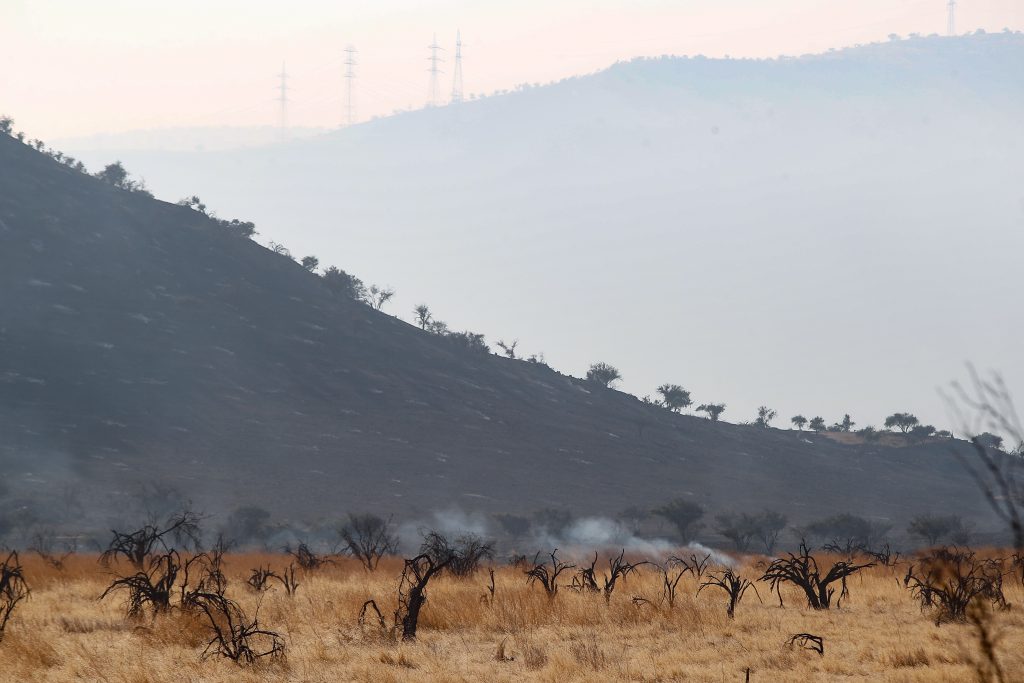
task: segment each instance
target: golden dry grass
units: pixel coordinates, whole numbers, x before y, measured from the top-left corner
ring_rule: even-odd
[[[396,643],[356,624],[358,611],[366,598],[374,597],[386,613],[393,607],[400,561],[392,559],[370,575],[349,561],[303,577],[297,595],[290,600],[278,586],[264,596],[259,614],[262,625],[279,631],[286,639],[287,657],[282,661],[243,668],[221,658],[200,659],[207,635],[197,618],[179,613],[133,621],[125,619],[119,598],[97,601],[110,578],[93,557],[78,556],[60,573],[36,558],[24,558],[32,595],[16,612],[0,647],[0,679],[7,681],[105,681],[121,683],[204,681],[637,681],[741,681],[748,666],[752,681],[976,681],[974,662],[980,655],[970,625],[935,625],[901,585],[899,570],[873,568],[850,580],[850,599],[839,609],[817,612],[804,607],[797,593],[786,593],[785,609],[759,585],[764,604],[750,591],[731,622],[725,615],[725,594],[709,589],[695,597],[697,582],[689,575],[682,580],[674,610],[660,604],[661,576],[648,567],[622,584],[608,605],[600,595],[562,591],[550,602],[537,586],[528,587],[521,571],[503,567],[496,572],[496,597],[491,607],[481,600],[487,574],[464,580],[444,576],[431,585],[417,643]],[[1024,596],[1018,580],[1007,581],[1007,597],[1015,608],[994,615],[1001,665],[1012,681],[1024,678],[1024,617],[1019,606]],[[286,559],[269,555],[232,555],[227,560],[228,593],[252,614],[258,598],[243,582],[249,568],[266,563],[280,570]],[[825,656],[784,645],[789,635],[807,631],[825,637]],[[739,573],[753,578],[757,573],[750,560],[740,565]],[[654,605],[633,605],[632,596],[646,596]]]

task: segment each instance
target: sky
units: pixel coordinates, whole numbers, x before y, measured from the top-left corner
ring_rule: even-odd
[[[277,125],[279,116],[275,87],[284,62],[289,78],[289,125],[335,127],[344,121],[343,76],[346,45],[358,49],[354,100],[357,121],[424,105],[429,91],[428,48],[434,34],[444,48],[440,91],[449,93],[456,29],[463,35],[465,93],[482,93],[594,71],[631,57],[667,54],[752,57],[800,54],[885,39],[888,34],[943,33],[946,28],[946,0],[775,0],[579,0],[500,2],[457,0],[348,0],[177,0],[173,3],[135,0],[0,0],[0,63],[10,66],[0,71],[0,112],[13,116],[21,130],[45,140],[101,133],[180,126]],[[1019,0],[960,0],[957,11],[957,32],[1024,28],[1024,3]]]

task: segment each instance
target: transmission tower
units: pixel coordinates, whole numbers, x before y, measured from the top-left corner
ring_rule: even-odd
[[[453,83],[451,97],[451,101],[455,104],[463,101],[463,86],[462,63],[461,47],[462,47],[460,31],[457,31],[455,59],[453,74]]]
[[[345,48],[346,58],[345,62],[346,68],[345,74],[346,86],[346,125],[349,126],[353,125],[355,119],[354,112],[353,87],[353,82],[355,78],[354,68],[357,64],[355,57],[357,51],[351,44]]]
[[[278,85],[279,94],[277,98],[280,108],[280,135],[282,140],[287,139],[287,128],[288,124],[287,111],[288,97],[287,93],[289,89],[287,82],[288,78],[284,61],[282,64],[282,71],[277,75],[279,79],[279,87]]]
[[[428,97],[428,106],[437,106],[439,103],[439,90],[438,79],[440,74],[442,73],[438,66],[439,62],[443,61],[438,52],[443,49],[437,44],[436,35],[435,33],[434,38],[431,44],[428,48],[430,52],[428,59],[430,66],[428,70],[430,74],[430,87]]]
[[[948,5],[948,17],[947,34],[950,36],[956,36],[956,31],[955,15],[956,9],[956,0],[949,0]]]

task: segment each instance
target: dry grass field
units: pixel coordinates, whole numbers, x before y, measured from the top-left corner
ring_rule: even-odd
[[[278,555],[237,554],[226,557],[227,591],[251,616],[260,600],[259,625],[280,632],[287,648],[284,658],[245,666],[217,656],[200,658],[209,636],[200,617],[175,608],[165,615],[127,619],[122,594],[98,600],[116,569],[101,568],[95,556],[72,556],[60,572],[33,555],[21,558],[32,595],[15,610],[0,646],[0,679],[7,681],[105,681],[121,683],[204,681],[598,681],[743,681],[749,667],[751,681],[977,681],[976,662],[982,661],[975,628],[969,624],[937,624],[901,584],[907,566],[870,568],[849,579],[850,596],[838,609],[812,611],[797,592],[786,589],[783,609],[765,584],[756,585],[763,602],[750,590],[730,620],[726,615],[726,593],[713,588],[696,595],[696,577],[682,577],[673,609],[662,602],[662,574],[647,565],[619,585],[607,603],[600,593],[578,593],[564,588],[550,601],[539,585],[528,586],[522,569],[497,568],[493,603],[487,604],[487,571],[465,579],[444,575],[431,582],[416,642],[403,643],[384,636],[371,624],[360,627],[356,619],[365,600],[374,597],[387,617],[393,607],[401,560],[385,559],[373,574],[348,559],[298,578],[300,585],[292,598],[278,585],[261,595],[244,583],[250,569],[263,564],[282,570],[288,558]],[[1008,680],[1024,680],[1024,595],[1018,574],[1006,580],[1006,596],[1012,608],[992,615],[998,658]],[[824,655],[785,645],[790,636],[803,631],[824,636]],[[742,558],[735,568],[744,577],[760,576],[755,558]]]

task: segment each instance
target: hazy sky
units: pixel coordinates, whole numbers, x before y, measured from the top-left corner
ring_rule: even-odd
[[[423,104],[428,93],[427,48],[433,34],[448,49],[441,91],[450,92],[450,61],[457,26],[463,32],[465,92],[488,92],[526,82],[542,82],[599,69],[618,59],[666,53],[747,56],[797,54],[883,39],[890,33],[943,33],[946,25],[946,0],[578,0],[499,2],[456,0],[421,2],[410,0],[179,0],[0,0],[0,110],[15,117],[21,129],[44,139],[101,132],[173,126],[276,124],[275,77],[285,60],[293,89],[289,115],[291,125],[334,126],[342,120],[343,48],[351,42],[358,50],[356,116],[361,119]],[[1024,3],[1020,0],[959,0],[958,30],[1024,28]]]

